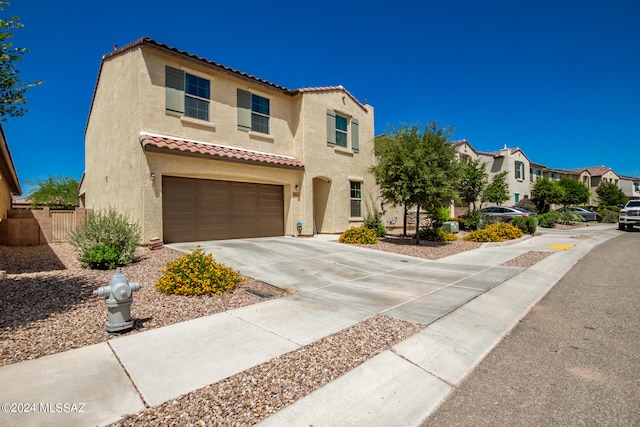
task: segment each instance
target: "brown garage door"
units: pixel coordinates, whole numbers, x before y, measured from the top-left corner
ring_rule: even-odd
[[[165,243],[255,237],[278,236],[284,235],[284,203],[283,186],[225,181],[170,177],[163,177],[163,238]]]

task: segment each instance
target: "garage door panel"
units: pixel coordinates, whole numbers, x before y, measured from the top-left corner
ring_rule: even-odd
[[[172,177],[163,177],[163,225],[165,242],[229,239],[234,238],[260,237],[284,235],[284,198],[282,186],[274,185]]]

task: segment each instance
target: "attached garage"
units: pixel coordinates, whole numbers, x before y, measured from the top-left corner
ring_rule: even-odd
[[[163,176],[162,189],[163,239],[165,243],[257,237],[280,236],[284,235],[284,197],[283,186],[276,185]]]

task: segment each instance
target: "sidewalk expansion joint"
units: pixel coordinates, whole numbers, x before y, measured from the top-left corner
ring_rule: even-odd
[[[445,379],[430,371],[419,365],[413,361],[405,357],[399,353],[392,347],[390,350],[393,354],[411,364],[419,369],[451,387],[452,389],[456,389],[457,385],[451,383]]]
[[[110,344],[110,340],[106,342],[108,346],[111,351],[116,359],[118,363],[121,367],[140,398],[146,409],[152,407],[148,403],[143,396],[141,392],[128,371],[117,354],[113,348]]]

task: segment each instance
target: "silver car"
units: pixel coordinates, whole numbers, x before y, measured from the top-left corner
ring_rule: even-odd
[[[480,211],[489,217],[497,218],[503,221],[508,222],[512,219],[516,217],[524,217],[522,218],[531,217],[537,217],[536,213],[527,211],[523,209],[506,207],[500,206],[493,206],[489,207],[483,208]]]
[[[566,208],[561,208],[556,210],[556,212],[558,212],[569,211],[577,214],[582,216],[585,220],[586,221],[597,221],[598,219],[598,215],[596,212],[588,210],[583,208],[577,207],[568,207]]]

